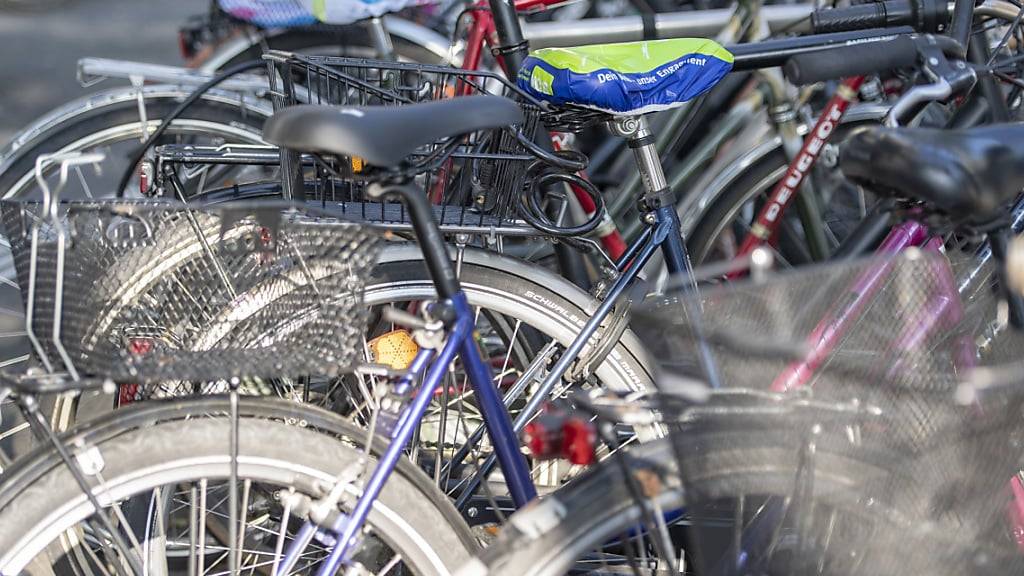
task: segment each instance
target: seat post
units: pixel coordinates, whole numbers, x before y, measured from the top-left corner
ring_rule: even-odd
[[[675,202],[674,194],[668,186],[653,135],[650,130],[646,117],[642,115],[617,117],[608,123],[611,130],[615,135],[626,138],[628,146],[633,150],[644,189],[643,195],[639,200],[638,210],[645,216],[664,206],[673,206]]]

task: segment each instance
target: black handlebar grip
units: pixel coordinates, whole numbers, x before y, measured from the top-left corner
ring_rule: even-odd
[[[861,43],[795,55],[788,60],[784,67],[784,72],[788,80],[797,85],[806,85],[821,81],[881,72],[914,65],[917,61],[917,50],[915,42],[910,36],[903,35],[884,40]]]
[[[849,31],[914,24],[913,11],[909,0],[889,0],[882,2],[871,2],[842,8],[818,10],[811,13],[811,23],[813,32],[817,34],[824,33]]]
[[[843,8],[820,10],[811,13],[811,23],[813,32],[817,34],[822,33],[848,31],[881,27],[885,27],[885,11],[882,4],[875,2]]]

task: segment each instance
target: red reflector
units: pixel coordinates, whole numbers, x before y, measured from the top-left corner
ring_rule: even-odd
[[[524,429],[524,440],[526,445],[532,456],[538,459],[549,459],[558,457],[558,451],[561,443],[559,438],[540,422],[536,420],[527,424]]]
[[[128,350],[131,355],[136,356],[141,356],[147,354],[152,351],[154,345],[153,340],[144,338],[132,338],[128,344]]]
[[[125,406],[134,402],[135,402],[138,396],[139,388],[139,384],[124,384],[119,387],[118,396],[118,406]]]
[[[573,464],[584,466],[594,463],[595,459],[595,449],[597,438],[596,430],[591,422],[578,418],[568,418],[563,427],[562,456]]]

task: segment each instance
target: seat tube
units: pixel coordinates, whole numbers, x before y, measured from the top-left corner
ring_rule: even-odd
[[[681,234],[679,221],[675,209],[676,200],[675,195],[667,182],[654,137],[645,116],[633,116],[617,117],[608,124],[615,135],[625,138],[630,149],[632,149],[641,178],[643,193],[638,202],[638,210],[646,224],[653,225],[661,223],[668,226],[666,235],[661,241],[666,267],[671,275],[690,271],[689,260]]]

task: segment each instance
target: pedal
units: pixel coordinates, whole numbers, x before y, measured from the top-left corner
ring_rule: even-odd
[[[375,363],[385,365],[397,370],[405,370],[410,366],[419,351],[419,347],[409,330],[399,329],[381,335],[369,341],[368,346],[371,356],[370,360]]]

